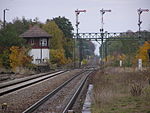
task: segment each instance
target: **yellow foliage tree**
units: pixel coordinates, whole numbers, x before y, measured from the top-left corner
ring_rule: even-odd
[[[16,46],[12,46],[10,49],[11,53],[9,56],[10,61],[10,65],[14,71],[16,68],[17,67],[23,67],[30,63],[32,59],[31,58],[31,57],[27,55],[27,49],[25,48],[21,48]]]
[[[57,66],[60,66],[68,63],[68,62],[64,54],[64,50],[62,49],[52,49],[50,50],[51,60],[52,65],[53,64],[57,64]]]
[[[136,62],[138,59],[142,59],[143,64],[146,65],[150,62],[149,61],[148,51],[150,48],[150,41],[146,41],[139,49],[136,56]]]
[[[55,22],[56,21],[51,21],[53,20],[49,21],[45,24],[43,25],[43,29],[48,33],[51,35],[52,35],[52,37],[49,43],[50,43],[49,46],[50,44],[50,48],[55,49],[62,49],[63,48],[64,40],[63,38],[64,36],[63,32],[61,31]]]
[[[124,54],[122,54],[118,56],[119,59],[123,61],[126,59],[126,55]]]

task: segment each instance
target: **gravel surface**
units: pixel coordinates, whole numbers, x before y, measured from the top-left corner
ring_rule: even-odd
[[[49,70],[51,71],[43,73],[29,74],[0,74],[0,83],[10,82],[14,80],[23,79],[29,77],[29,78],[33,76],[36,76],[47,73],[52,73],[56,71],[53,70]]]
[[[75,92],[79,86],[81,82],[86,76],[85,75],[87,74],[83,73],[85,74],[82,74],[78,76],[74,79],[68,84],[63,88],[55,95],[47,101],[34,112],[32,113],[61,113],[62,111],[65,107]],[[87,71],[86,73],[88,73]]]
[[[0,108],[0,113],[20,113],[26,109],[40,99],[46,95],[65,81],[73,76],[74,74],[79,72],[81,70],[73,70],[73,71],[62,74],[61,74],[58,76],[51,78],[47,80],[44,80],[44,81],[31,86],[29,86],[26,88],[24,88],[20,90],[14,92],[0,97],[0,105],[4,104],[2,103],[7,103],[7,108],[5,112],[3,111],[1,107]]]

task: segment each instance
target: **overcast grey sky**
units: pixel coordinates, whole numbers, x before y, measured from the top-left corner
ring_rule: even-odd
[[[41,22],[45,22],[47,18],[52,19],[53,17],[64,16],[69,19],[72,23],[75,28],[75,12],[73,12],[77,9],[84,9],[88,11],[79,15],[79,19],[80,23],[79,28],[79,32],[99,32],[99,30],[101,26],[101,17],[100,12],[99,10],[103,8],[106,9],[110,9],[113,11],[110,13],[106,13],[104,16],[104,29],[109,32],[123,32],[128,30],[137,31],[138,29],[137,23],[138,19],[137,9],[140,8],[146,8],[150,10],[150,0],[0,0],[0,19],[3,20],[3,9],[7,8],[10,9],[6,14],[6,21],[10,22],[11,21],[16,17],[22,18],[20,17],[24,16],[26,18],[31,19],[35,19],[33,18],[38,17]],[[141,26],[142,31],[143,30],[150,30],[150,11],[147,13],[142,13],[141,18],[143,22]]]

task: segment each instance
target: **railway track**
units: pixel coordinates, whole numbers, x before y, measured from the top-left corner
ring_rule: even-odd
[[[79,84],[79,86],[74,94],[66,105],[67,106],[63,109],[62,113],[68,113],[70,109],[72,111],[73,111],[72,108],[75,102],[78,97],[78,96],[80,93],[82,89],[83,88],[86,81],[88,77],[93,71],[89,71],[91,72],[82,80],[81,84]]]
[[[2,96],[9,93],[13,92],[22,88],[24,88],[28,86],[32,85],[47,79],[55,76],[59,74],[61,74],[67,71],[58,71],[56,72],[50,73],[46,73],[33,76],[20,79],[13,81],[12,81],[5,83],[1,83],[0,86],[0,96]]]
[[[28,108],[24,111],[22,112],[25,113],[44,113],[48,112],[63,113],[67,113],[68,111],[73,105],[76,99],[82,88],[88,77],[93,71],[89,70],[85,70],[81,72],[73,76],[73,77],[66,81],[51,92],[47,95]]]

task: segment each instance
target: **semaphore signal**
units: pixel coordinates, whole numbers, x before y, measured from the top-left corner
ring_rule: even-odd
[[[141,38],[141,32],[140,34],[141,30],[141,23],[142,25],[141,16],[142,12],[149,12],[149,9],[142,9],[140,8],[137,10],[138,14],[138,21],[139,33],[139,38]]]

